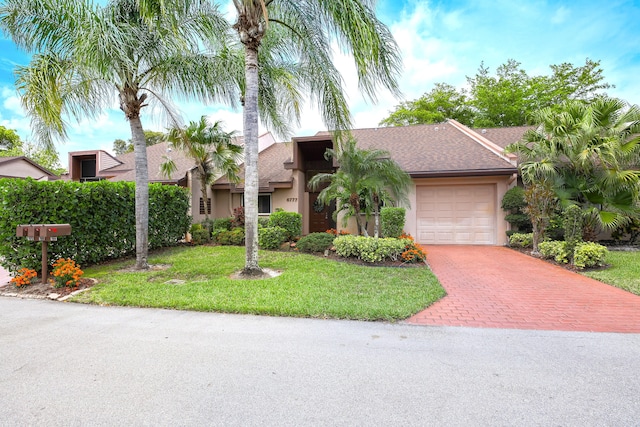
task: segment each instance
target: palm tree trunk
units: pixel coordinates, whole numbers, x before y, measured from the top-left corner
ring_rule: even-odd
[[[148,177],[147,158],[146,141],[139,115],[129,119],[134,149],[135,173],[135,206],[136,228],[136,269],[148,269],[148,233],[149,211],[149,198]]]
[[[245,266],[242,274],[249,275],[255,275],[263,273],[258,264],[258,196],[259,188],[258,165],[258,52],[256,47],[245,45],[245,76],[246,80],[243,115],[244,126],[245,188],[244,196],[245,210]]]
[[[205,216],[205,220],[209,220],[208,211],[208,197],[207,180],[202,171],[199,171],[200,176],[201,194],[203,198],[204,210]]]

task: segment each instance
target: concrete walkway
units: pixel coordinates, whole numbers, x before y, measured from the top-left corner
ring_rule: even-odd
[[[411,324],[546,330],[616,332],[640,333],[640,297],[633,294],[503,247],[471,246],[429,246],[427,261],[447,292],[447,296],[430,307],[407,320]]]

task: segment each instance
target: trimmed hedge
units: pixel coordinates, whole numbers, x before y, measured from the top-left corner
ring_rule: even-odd
[[[325,232],[315,232],[317,233],[312,233],[306,236],[301,237],[296,246],[297,249],[302,252],[307,252],[311,253],[316,252],[323,252],[328,249],[330,249],[336,236],[332,234]]]
[[[360,236],[347,235],[335,237],[334,244],[336,250],[336,254],[342,257],[355,257],[366,262],[374,263],[389,259],[395,261],[401,258],[402,253],[406,250],[407,245],[414,243],[407,239],[385,238],[377,238]]]
[[[533,233],[519,233],[515,232],[517,233],[512,233],[509,237],[509,245],[512,247],[527,248],[531,248],[533,244]]]
[[[281,211],[272,212],[269,217],[269,227],[282,227],[286,232],[286,240],[293,240],[301,235],[302,231],[302,214],[294,212]]]
[[[405,222],[406,211],[404,208],[396,207],[383,207],[380,212],[380,218],[381,232],[383,237],[394,238],[398,238],[402,235]]]
[[[63,181],[42,182],[29,179],[0,179],[0,253],[2,265],[11,271],[24,267],[40,270],[41,243],[29,241],[22,237],[16,237],[16,227],[21,224],[68,223],[72,226],[71,235],[62,237],[48,246],[48,257],[51,262],[58,258],[70,258],[82,265],[93,264],[135,253],[135,238],[134,183],[105,181],[86,183]],[[188,215],[189,197],[185,189],[180,187],[151,184],[149,188],[149,249],[174,245],[183,238],[190,226],[191,219]]]
[[[283,243],[287,241],[287,230],[282,227],[276,226],[271,227],[263,227],[258,229],[258,237],[259,247],[262,249],[278,249]]]

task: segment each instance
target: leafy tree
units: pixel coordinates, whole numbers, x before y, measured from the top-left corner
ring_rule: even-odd
[[[441,123],[448,119],[453,119],[463,123],[469,123],[473,122],[475,113],[471,108],[464,89],[459,91],[454,87],[445,83],[436,83],[434,88],[429,92],[417,99],[412,101],[406,101],[396,106],[394,111],[385,119],[380,122],[380,126],[402,126],[418,124],[424,124]]]
[[[344,211],[344,221],[353,216],[356,220],[358,232],[364,235],[368,235],[365,224],[362,222],[361,213],[369,215],[372,211],[376,218],[375,235],[379,235],[378,208],[381,202],[393,200],[408,203],[407,195],[412,179],[390,157],[387,151],[379,149],[364,150],[358,148],[355,140],[351,139],[341,144],[339,150],[328,149],[326,155],[329,158],[333,157],[340,166],[335,173],[323,173],[315,175],[309,182],[309,186],[314,190],[319,188],[324,182],[329,184],[319,193],[318,198],[322,203],[327,204],[334,200],[338,203],[336,213]]]
[[[557,112],[562,103],[570,99],[591,100],[601,91],[613,87],[605,82],[600,62],[587,59],[583,66],[575,66],[569,63],[551,66],[551,76],[530,76],[517,61],[510,59],[506,63],[499,66],[494,76],[482,62],[474,77],[467,77],[470,91],[458,90],[444,83],[437,83],[432,90],[416,100],[403,102],[385,119],[379,123],[385,126],[401,126],[411,124],[425,124],[442,122],[447,119],[454,119],[468,126],[483,127],[518,126],[536,123],[533,117],[534,112],[542,108],[548,107]]]
[[[21,145],[21,140],[19,136],[15,130],[9,129],[3,126],[0,126],[0,152],[6,150],[11,150],[17,146]]]
[[[540,124],[537,128],[526,133],[522,141],[507,147],[507,151],[518,153],[521,159],[520,169],[525,185],[531,185],[540,182],[552,183],[556,197],[566,206],[573,203],[578,204],[585,212],[585,232],[587,240],[600,227],[614,229],[622,226],[639,215],[638,205],[640,186],[640,173],[637,169],[640,156],[640,107],[627,105],[621,100],[601,96],[591,102],[569,101],[563,104],[561,113],[547,107],[534,114],[534,119]]]
[[[233,100],[228,78],[227,55],[215,55],[223,49],[228,25],[208,2],[188,1],[172,11],[171,16],[158,15],[151,26],[140,17],[136,0],[113,0],[104,7],[89,1],[63,0],[6,0],[0,8],[0,25],[20,48],[37,52],[28,66],[17,68],[17,86],[25,109],[31,117],[33,130],[46,145],[53,146],[53,138],[66,138],[66,117],[94,117],[110,107],[116,95],[131,129],[135,155],[136,269],[147,269],[149,205],[148,175],[145,138],[140,117],[143,109],[153,102],[172,119],[176,118],[165,95],[180,95],[209,101],[215,99]],[[200,51],[202,47],[216,50],[205,54]]]
[[[121,139],[116,139],[113,144],[113,150],[116,155],[120,155],[134,151],[134,144],[132,138],[126,141]],[[146,130],[144,131],[146,146],[148,147],[162,142],[167,139],[166,135],[162,132]]]
[[[237,174],[239,169],[238,163],[241,158],[242,147],[231,143],[236,132],[227,132],[223,131],[221,122],[217,121],[211,125],[207,120],[205,115],[197,122],[192,122],[184,128],[180,127],[174,127],[169,131],[168,139],[175,148],[183,152],[193,160],[198,172],[201,188],[201,194],[205,204],[208,197],[207,188],[214,180],[222,175],[226,175],[232,181],[239,181]],[[163,174],[170,177],[176,170],[176,166],[173,160],[166,158],[161,167]],[[205,218],[208,219],[208,213],[205,208]]]

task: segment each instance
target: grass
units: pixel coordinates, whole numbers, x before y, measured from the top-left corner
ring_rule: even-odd
[[[360,266],[293,252],[260,251],[260,265],[264,268],[283,271],[279,277],[259,280],[233,280],[228,276],[244,267],[244,248],[227,246],[198,246],[173,248],[151,256],[150,264],[171,264],[169,269],[143,272],[124,272],[123,269],[132,265],[133,261],[90,267],[85,270],[85,277],[97,278],[98,282],[92,289],[75,297],[74,301],[106,305],[116,305],[283,316],[368,320],[398,320],[411,316],[444,296],[445,291],[428,268],[403,268]],[[173,279],[184,280],[184,284],[166,284]]]
[[[606,263],[612,266],[604,270],[595,270],[582,273],[586,276],[617,287],[633,293],[640,296],[640,252],[610,251],[606,259]]]

